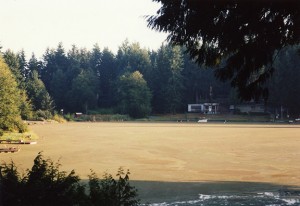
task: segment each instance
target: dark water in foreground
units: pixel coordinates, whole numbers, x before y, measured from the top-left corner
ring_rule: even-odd
[[[149,182],[135,181],[134,184],[138,189],[140,198],[143,206],[300,206],[300,187],[294,187],[265,183],[235,182],[204,182],[200,183],[194,182],[179,182],[175,183],[165,182]]]
[[[148,204],[150,206],[300,206],[300,196],[283,196],[278,193],[270,192],[263,192],[265,193],[249,194],[233,195],[229,194],[207,195],[203,194],[199,194],[199,198],[194,200],[181,201],[171,202],[156,203]]]

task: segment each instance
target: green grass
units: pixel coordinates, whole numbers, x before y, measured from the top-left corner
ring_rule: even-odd
[[[17,140],[30,139],[28,138],[29,136],[31,140],[35,140],[38,139],[38,136],[34,133],[30,131],[28,132],[23,133],[11,132],[4,132],[3,136],[0,137],[0,140]]]

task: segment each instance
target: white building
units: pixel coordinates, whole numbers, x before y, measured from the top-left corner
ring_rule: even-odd
[[[204,103],[200,104],[188,104],[188,112],[202,113],[207,114],[217,114],[219,109],[219,103]]]
[[[202,104],[188,104],[188,112],[191,112],[200,113],[204,111],[204,105]]]

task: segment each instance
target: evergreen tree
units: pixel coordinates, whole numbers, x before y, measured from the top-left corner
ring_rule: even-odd
[[[162,45],[158,51],[155,56],[155,62],[151,71],[151,81],[149,81],[149,86],[152,92],[153,96],[152,101],[153,111],[157,113],[164,113],[169,112],[168,109],[168,102],[166,92],[167,94],[168,80],[171,75],[169,56],[168,47],[164,45]]]
[[[160,113],[174,113],[177,111],[181,111],[182,109],[183,94],[184,88],[182,72],[183,68],[183,58],[182,53],[180,47],[174,47],[170,45],[162,45],[155,56],[155,63],[151,71],[151,80],[149,80],[150,87],[153,94],[153,99],[152,103],[154,111]]]
[[[44,55],[43,66],[41,70],[41,79],[50,95],[53,99],[55,103],[56,108],[60,110],[65,108],[67,104],[65,97],[67,93],[71,86],[72,79],[68,78],[67,72],[70,66],[70,63],[65,53],[62,43],[60,43],[57,48],[52,50],[48,49]]]
[[[26,59],[25,53],[24,50],[22,50],[18,53],[19,65],[19,69],[23,77],[25,77],[25,79],[29,76],[28,65]]]
[[[21,118],[24,120],[28,120],[32,119],[33,115],[33,110],[31,102],[27,95],[27,94],[25,90],[21,90],[20,102],[20,106]]]
[[[98,103],[100,107],[114,107],[116,104],[116,99],[114,95],[115,87],[115,82],[117,81],[118,75],[117,77],[117,72],[116,59],[112,52],[105,48],[102,52],[101,62],[98,66],[99,82],[99,99]]]
[[[135,43],[129,44],[129,42],[125,41],[119,49],[118,52],[117,56],[119,71],[121,71],[120,74],[127,72],[134,72],[136,67],[137,68],[138,68],[137,72],[138,71],[145,76],[151,65],[149,53],[146,49],[142,49],[139,43]]]
[[[280,51],[277,57],[275,62],[276,72],[272,78],[269,82],[270,92],[269,97],[270,95],[269,101],[269,105],[274,107],[278,109],[279,111],[281,107],[290,111],[285,111],[285,115],[287,113],[291,114],[296,117],[298,117],[300,113],[299,105],[300,103],[300,60],[299,56],[297,52],[300,46],[297,45],[292,47],[288,47]]]
[[[78,49],[74,44],[71,49],[68,53],[68,57],[67,55],[68,61],[68,65],[66,71],[65,71],[68,77],[68,79],[73,79],[80,73],[82,69],[85,70],[91,69],[90,58],[91,60],[91,53],[84,48],[85,49]]]
[[[99,68],[101,64],[102,60],[102,53],[98,44],[95,44],[90,55],[90,63],[89,63],[91,67],[97,75],[98,76],[100,76],[99,71],[100,69]],[[103,50],[107,50],[109,49],[105,49]]]
[[[53,50],[47,49],[44,55],[43,61],[44,65],[41,70],[41,78],[51,96],[53,96],[55,100],[57,100],[53,95],[54,89],[53,91],[52,85],[53,87],[52,81],[54,74],[59,70],[60,70],[64,73],[66,72],[69,66],[68,58],[67,57],[64,49],[62,43],[60,43],[56,49],[57,50]]]
[[[33,53],[28,63],[28,73],[27,77],[29,78],[31,77],[33,72],[37,72],[37,73],[39,77],[41,76],[42,62],[37,60],[37,59],[34,53]]]
[[[44,111],[53,112],[53,108],[54,106],[50,96],[48,93],[44,84],[41,80],[38,75],[38,73],[35,69],[31,74],[31,76],[28,81],[27,85],[27,89],[28,95],[33,105],[35,111],[40,110]]]
[[[60,69],[58,69],[53,75],[52,79],[50,83],[51,87],[51,96],[52,96],[55,103],[55,105],[56,109],[60,110],[61,109],[66,109],[67,105],[67,100],[66,96],[68,91],[66,87],[66,77],[62,70]]]
[[[19,88],[21,89],[25,89],[25,77],[23,73],[22,72],[23,68],[22,70],[20,63],[21,61],[20,56],[16,54],[10,50],[8,50],[3,54],[3,58],[4,58],[6,63],[9,67],[15,77],[16,80]]]
[[[181,73],[183,68],[183,61],[181,49],[178,45],[174,47],[170,48],[170,52],[169,56],[170,66],[171,75],[168,80],[168,84],[167,93],[166,92],[169,107],[169,111],[172,113],[176,113],[177,111],[181,109],[182,104],[183,90],[184,89],[183,82],[183,77]]]

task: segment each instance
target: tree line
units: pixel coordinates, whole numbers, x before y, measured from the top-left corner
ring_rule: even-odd
[[[107,48],[102,49],[97,45],[91,50],[74,46],[67,52],[61,42],[56,49],[47,49],[40,61],[33,54],[27,62],[24,52],[15,53],[10,50],[2,52],[2,57],[12,72],[18,88],[22,94],[23,103],[17,107],[21,108],[22,119],[29,119],[33,116],[47,118],[53,114],[54,110],[68,112],[80,112],[87,113],[91,110],[104,109],[114,113],[127,114],[135,118],[145,117],[151,113],[163,114],[185,112],[187,103],[194,103],[214,101],[223,103],[225,105],[240,102],[237,97],[237,93],[228,82],[221,82],[215,79],[213,67],[200,66],[192,60],[183,47],[164,44],[156,51],[151,51],[141,47],[139,43],[131,43],[124,41],[115,55]],[[268,83],[270,90],[267,104],[274,107],[283,106],[289,108],[292,114],[298,115],[300,111],[298,107],[300,100],[298,95],[300,91],[299,78],[299,56],[297,52],[300,46],[286,47],[279,52],[274,63],[275,73]]]
[[[3,58],[13,73],[19,88],[25,91],[34,111],[41,113],[55,109],[59,112],[62,108],[65,112],[85,112],[99,108],[108,108],[117,113],[128,114],[133,117],[143,117],[151,112],[158,113],[173,113],[185,111],[186,104],[208,99],[210,86],[214,87],[214,95],[226,96],[230,90],[228,85],[220,83],[214,79],[212,70],[208,68],[203,70],[198,69],[197,65],[184,53],[184,49],[177,46],[163,45],[156,51],[150,51],[140,47],[139,43],[130,43],[126,41],[120,46],[116,56],[107,48],[101,50],[97,44],[91,51],[74,47],[67,52],[60,43],[56,49],[47,49],[41,60],[36,59],[34,53],[27,63],[23,50],[17,54],[9,50],[3,53]]]

